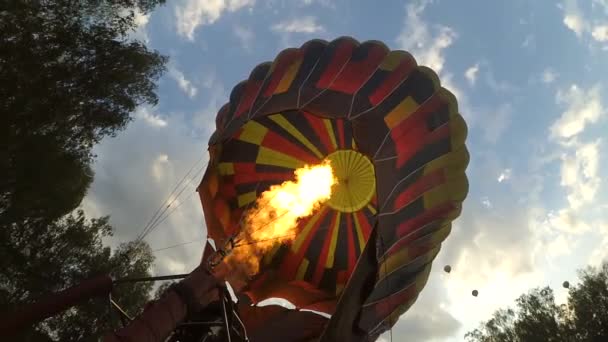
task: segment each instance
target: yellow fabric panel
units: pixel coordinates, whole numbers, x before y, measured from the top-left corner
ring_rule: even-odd
[[[367,208],[370,210],[373,215],[376,215],[377,211],[375,207],[376,206],[371,205],[373,204],[368,204]]]
[[[338,212],[336,212],[336,216],[335,223],[332,229],[332,234],[327,258],[325,267],[329,269],[333,267],[335,256],[335,249],[336,249],[338,233],[340,228],[340,222],[341,214],[338,210]]]
[[[275,90],[274,94],[279,94],[284,92],[288,90],[291,84],[295,78],[299,69],[303,59],[299,58],[296,62],[291,64],[286,71],[281,80],[279,84]]]
[[[253,144],[260,145],[269,129],[255,121],[251,120],[246,123],[242,128],[242,130],[239,135],[238,140],[248,142]]]
[[[286,120],[284,116],[280,114],[276,114],[268,116],[268,118],[276,123],[288,132],[311,151],[320,159],[323,159],[323,155],[300,131],[287,120]]]
[[[446,183],[439,185],[428,191],[423,195],[425,208],[432,208],[447,201],[461,202],[465,199],[468,192],[468,183],[465,173],[459,174],[449,174]]]
[[[334,134],[333,127],[330,120],[328,119],[323,119],[324,124],[326,128],[328,134],[332,143],[334,149],[337,149],[337,145],[336,138]]]
[[[338,179],[338,183],[333,190],[332,195],[328,202],[329,206],[337,210],[344,212],[354,212],[366,206],[372,198],[376,189],[374,166],[368,158],[358,152],[351,150],[337,150],[326,158],[330,160],[336,178]]]
[[[256,163],[259,164],[271,165],[293,169],[296,169],[304,166],[305,162],[280,152],[278,152],[269,148],[261,146],[258,151],[258,154],[256,159]]]
[[[218,164],[219,174],[222,175],[232,175],[235,173],[234,168],[234,164],[229,162],[223,162]]]
[[[387,125],[389,129],[393,129],[397,125],[418,109],[419,105],[412,97],[408,96],[398,105],[389,113],[385,116],[384,120]]]
[[[337,284],[336,286],[336,290],[335,292],[336,296],[339,296],[342,292],[344,289],[345,285],[343,284]]]
[[[242,207],[246,205],[255,201],[257,197],[257,193],[254,191],[239,195],[237,198],[238,203],[238,207]]]
[[[396,323],[399,319],[402,314],[403,314],[413,305],[417,298],[417,296],[402,304],[395,308],[395,309],[387,318],[383,320],[385,322],[387,321],[392,325]],[[415,281],[411,286],[416,286],[416,292],[419,293],[426,284],[428,280],[430,273],[431,268],[429,264],[417,277]]]
[[[463,117],[461,115],[457,115],[453,117],[449,121],[450,126],[451,136],[451,143],[453,147],[458,147],[465,144],[464,143],[468,132],[466,124]]]
[[[293,243],[291,248],[294,253],[298,253],[298,252],[307,236],[309,235],[312,228],[316,223],[323,215],[327,207],[323,207],[323,208],[317,211],[308,221],[301,232],[297,236]]]
[[[267,264],[266,265],[270,264],[275,255],[281,246],[281,244],[279,243],[277,243],[264,255],[263,260],[263,264]]]
[[[390,71],[394,70],[401,62],[402,60],[406,58],[407,54],[405,52],[401,51],[392,51],[387,54],[382,62],[379,67],[379,68],[383,70]]]
[[[309,265],[309,261],[305,258],[304,258],[298,268],[296,275],[296,279],[299,280],[303,280],[306,272]]]
[[[431,236],[431,241],[436,247],[430,249],[427,253],[411,258],[410,255],[410,247],[405,247],[384,260],[383,256],[383,261],[379,266],[378,279],[376,283],[380,282],[388,275],[400,268],[420,258],[429,263],[431,262],[439,251],[439,244],[446,238],[450,231],[450,226],[443,227]]]
[[[466,148],[464,146],[452,152],[443,155],[427,163],[424,168],[424,175],[431,173],[436,170],[442,168],[446,169],[446,174],[452,174],[463,173],[467,166],[469,161],[469,154]]]
[[[219,189],[219,183],[218,176],[217,172],[211,172],[213,173],[209,174],[207,183],[208,185],[208,190],[213,199],[214,196],[215,197]]]
[[[361,250],[363,250],[363,249],[366,244],[362,231],[358,217],[356,214],[353,214],[353,221],[355,225],[357,236]]]

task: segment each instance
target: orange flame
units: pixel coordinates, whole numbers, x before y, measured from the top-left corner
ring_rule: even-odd
[[[333,186],[337,181],[334,175],[330,162],[326,160],[320,165],[308,166],[295,170],[295,181],[287,181],[279,185],[272,186],[269,190],[262,193],[251,210],[246,213],[243,226],[240,233],[236,236],[235,247],[232,253],[225,260],[231,267],[248,276],[258,273],[260,261],[269,250],[278,243],[288,243],[294,240],[299,219],[309,216],[324,202],[330,198]]]

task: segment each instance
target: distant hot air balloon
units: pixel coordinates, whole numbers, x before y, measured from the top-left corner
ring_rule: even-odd
[[[472,293],[473,296],[476,297],[478,296],[478,290],[473,290]]]
[[[372,338],[387,330],[413,304],[429,275],[431,263],[439,251],[440,243],[449,235],[451,221],[459,215],[468,187],[465,171],[469,158],[465,145],[466,127],[453,95],[440,85],[437,75],[430,69],[418,65],[408,52],[390,50],[379,41],[358,42],[350,38],[341,38],[329,43],[319,40],[309,41],[299,48],[283,50],[273,62],[261,64],[253,70],[248,80],[237,85],[232,92],[229,103],[220,109],[216,119],[217,129],[209,141],[210,162],[199,190],[203,204],[209,237],[221,244],[240,232],[242,215],[261,194],[272,186],[293,178],[293,170],[330,159],[339,182],[330,200],[311,216],[301,219],[295,240],[291,244],[278,245],[263,258],[259,272],[238,292],[254,304],[271,297],[287,299],[299,310],[312,310],[332,315],[324,338],[356,341],[357,330]],[[280,328],[304,332],[309,313],[288,310],[283,314],[291,317],[302,316],[302,320],[294,319]],[[260,336],[276,336],[276,330],[267,325],[259,325]],[[364,285],[371,281],[374,286],[368,290]],[[271,320],[289,317],[279,314]],[[352,331],[337,327],[356,327]]]
[[[451,267],[450,265],[446,265],[444,266],[444,270],[446,273],[450,273],[451,271]]]
[[[567,289],[571,286],[570,285],[568,281],[564,281],[562,285],[564,285],[562,286]]]

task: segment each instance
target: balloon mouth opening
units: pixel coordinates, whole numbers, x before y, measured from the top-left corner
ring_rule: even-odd
[[[328,155],[326,158],[331,163],[337,182],[327,203],[330,208],[342,212],[354,212],[363,208],[369,204],[376,192],[375,168],[370,159],[358,151],[352,150],[337,150]]]

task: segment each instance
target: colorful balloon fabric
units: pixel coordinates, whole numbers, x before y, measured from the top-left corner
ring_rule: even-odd
[[[300,222],[296,239],[291,245],[277,245],[264,259],[260,271],[240,294],[246,303],[256,303],[271,297],[285,298],[295,305],[295,310],[275,310],[272,317],[285,317],[287,311],[294,317],[308,309],[332,315],[325,325],[316,324],[315,332],[308,329],[306,335],[328,340],[339,331],[340,340],[363,341],[374,338],[391,327],[414,302],[427,281],[433,260],[439,251],[441,243],[450,233],[452,220],[459,216],[469,186],[465,172],[469,159],[465,143],[467,130],[454,96],[441,86],[437,76],[431,69],[418,65],[409,52],[392,51],[379,41],[360,42],[344,36],[331,42],[315,40],[281,52],[274,61],[258,65],[251,73],[248,80],[236,85],[230,96],[230,102],[221,108],[216,118],[216,130],[209,142],[210,162],[198,190],[202,200],[209,237],[219,244],[240,231],[240,218],[260,194],[273,185],[293,179],[293,170],[330,159],[339,182],[330,200],[320,210]],[[307,319],[291,319],[279,329],[297,329],[306,323]],[[262,337],[265,325],[256,325]],[[243,320],[254,321],[252,313]],[[336,330],[340,327],[348,327],[348,331]]]

